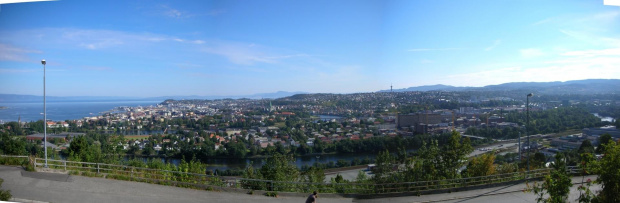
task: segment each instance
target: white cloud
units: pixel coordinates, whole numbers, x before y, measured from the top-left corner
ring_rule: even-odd
[[[482,86],[490,84],[498,84],[510,82],[536,82],[559,81],[590,79],[615,79],[620,78],[620,60],[620,49],[602,49],[598,50],[567,51],[558,55],[558,59],[539,62],[532,64],[526,64],[508,65],[471,73],[450,75],[443,82],[447,84],[453,83],[458,80],[461,84],[454,84],[452,85],[473,86]],[[543,53],[536,49],[526,49],[521,51],[526,56],[538,56]]]
[[[8,74],[11,73],[28,73],[41,71],[43,70],[31,69],[25,69],[7,68],[0,68],[0,73]]]
[[[154,8],[154,12],[159,15],[161,15],[172,18],[179,19],[196,17],[203,16],[217,16],[222,14],[226,12],[224,9],[214,9],[204,12],[198,12],[198,13],[186,11],[187,10],[181,10],[174,8],[171,7],[167,5],[162,5],[157,8]]]
[[[539,49],[533,48],[529,48],[527,49],[523,49],[519,50],[520,53],[522,57],[527,58],[533,58],[542,56],[545,54]]]
[[[541,25],[552,25],[560,26],[566,28],[572,27],[572,28],[581,30],[582,28],[595,26],[596,27],[603,25],[607,25],[612,24],[616,21],[618,16],[620,16],[620,11],[615,10],[613,11],[601,12],[592,14],[570,15],[554,16],[536,22],[532,24],[536,26]]]
[[[194,40],[190,42],[193,42],[191,43],[198,44],[203,44],[206,42],[202,40]]]
[[[411,52],[415,52],[432,51],[445,51],[456,50],[460,50],[463,48],[416,48],[407,50],[405,50]]]
[[[620,0],[604,0],[604,5],[613,6],[620,6]]]
[[[490,46],[485,48],[485,51],[489,51],[492,50],[501,44],[502,41],[498,39],[499,40],[495,40],[493,44],[493,45]]]
[[[150,44],[170,42],[199,45],[207,43],[206,41],[199,39],[185,39],[180,37],[157,34],[149,33],[126,32],[113,30],[79,29],[49,28],[44,29],[22,30],[9,33],[2,33],[4,40],[13,41],[19,41],[37,44],[44,41],[48,46],[53,44],[57,47],[69,47],[74,46],[91,50],[100,50],[114,48],[131,48],[144,47]],[[0,49],[0,53],[7,50],[9,49]],[[46,33],[41,36],[40,33]]]
[[[207,45],[204,49],[205,52],[222,56],[227,58],[230,62],[241,65],[252,65],[256,63],[267,63],[272,64],[280,62],[280,60],[285,59],[297,57],[307,57],[310,55],[304,54],[283,54],[270,48],[254,44],[249,44],[234,42],[218,42],[211,45]]]
[[[591,23],[591,22],[598,23],[609,23],[614,21],[620,15],[620,11],[616,10],[617,11],[612,11],[594,14],[594,15],[583,17],[577,21],[580,21],[578,22]]]
[[[111,47],[114,46],[123,44],[123,42],[119,40],[113,39],[103,39],[90,43],[82,43],[78,45],[81,47],[82,47],[93,50]]]
[[[584,57],[603,56],[620,56],[620,48],[613,48],[609,49],[594,50],[576,51],[571,51],[563,53],[560,55],[569,56],[579,56]]]
[[[176,9],[170,7],[166,5],[161,5],[162,10],[163,9],[162,13],[165,17],[166,16],[173,18],[178,18],[185,17],[185,16],[184,12],[182,12]]]
[[[31,53],[43,53],[40,51],[36,50],[32,50],[21,48],[16,47],[5,44],[0,44],[0,61],[28,61],[28,54]]]

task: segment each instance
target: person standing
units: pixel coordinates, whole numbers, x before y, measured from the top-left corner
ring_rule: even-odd
[[[319,192],[315,191],[307,198],[306,203],[316,203],[316,199],[318,198],[318,193]]]

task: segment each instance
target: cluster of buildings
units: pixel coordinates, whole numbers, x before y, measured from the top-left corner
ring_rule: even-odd
[[[506,122],[504,117],[500,115],[491,115],[487,112],[498,111],[504,112],[513,111],[523,111],[524,107],[512,106],[507,107],[485,108],[475,109],[472,107],[463,107],[453,110],[444,109],[417,113],[405,114],[398,114],[396,120],[396,127],[401,130],[419,134],[434,133],[443,133],[451,131],[457,128],[461,129],[471,127],[489,127],[498,128],[519,127],[517,123]],[[479,118],[483,116],[484,119]]]
[[[582,133],[555,138],[551,139],[551,144],[555,149],[552,150],[562,151],[566,150],[579,149],[583,141],[588,140],[593,144],[591,145],[597,146],[600,144],[599,141],[600,136],[604,134],[608,134],[616,141],[620,139],[620,130],[615,126],[606,126],[598,128],[586,128],[582,130]]]

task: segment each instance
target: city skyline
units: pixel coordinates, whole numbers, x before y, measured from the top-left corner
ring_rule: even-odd
[[[541,82],[592,79],[619,79],[620,73],[620,34],[620,7],[603,5],[603,1],[551,1],[477,2],[473,5],[467,2],[367,1],[306,1],[302,2],[270,1],[241,2],[233,1],[212,1],[156,2],[132,1],[81,2],[63,1],[3,4],[0,13],[0,94],[42,95],[42,58],[47,61],[47,94],[55,96],[133,96],[142,97],[196,95],[244,95],[282,91],[320,93],[340,93],[371,92],[388,89],[392,84],[395,89],[438,84],[475,87],[512,82]]]

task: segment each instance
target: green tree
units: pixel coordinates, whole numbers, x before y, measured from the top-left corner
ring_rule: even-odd
[[[100,144],[94,143],[89,143],[85,136],[78,136],[72,140],[68,149],[69,151],[69,155],[72,159],[80,161],[89,162],[97,162],[101,161],[102,154],[101,151]]]
[[[540,152],[536,152],[531,160],[532,162],[532,167],[539,168],[543,167],[545,165],[546,161],[547,160],[545,155],[544,154]],[[564,158],[566,158],[565,155]]]
[[[606,150],[605,148],[607,143],[613,142],[613,140],[610,134],[606,133],[603,133],[599,138],[599,145],[596,150],[597,155],[598,154],[601,154],[605,152]]]
[[[581,185],[578,186],[579,196],[576,200],[581,203],[587,203],[592,202],[598,200],[594,192],[590,191],[590,186],[592,185],[592,181],[589,179],[585,180],[585,176],[591,174],[596,168],[597,164],[595,159],[592,153],[581,153],[580,156],[581,162],[580,166],[582,177]],[[584,183],[586,184],[584,187]]]
[[[279,181],[295,181],[298,176],[299,176],[299,172],[296,166],[291,163],[295,160],[289,155],[283,155],[278,153],[274,153],[273,155],[268,158],[263,166],[261,167],[260,172],[262,175],[263,179]]]
[[[541,185],[535,184],[530,188],[528,184],[528,190],[535,193],[537,202],[554,203],[562,203],[566,202],[572,185],[571,179],[566,168],[565,157],[560,152],[556,156],[556,162],[552,165],[553,169],[550,174],[545,176]]]
[[[444,168],[443,172],[445,173],[445,177],[449,179],[457,178],[457,171],[461,166],[463,161],[467,160],[467,155],[473,151],[473,148],[470,141],[468,137],[465,137],[461,143],[461,137],[459,133],[455,131],[453,131],[446,146],[445,144],[441,156]]]
[[[600,161],[599,167],[600,167],[598,171],[599,173],[597,181],[601,184],[602,189],[599,193],[599,197],[602,202],[620,202],[620,182],[620,145],[614,142],[609,142],[603,145],[606,150],[603,157]]]
[[[304,171],[301,175],[301,181],[313,183],[323,183],[325,179],[325,174],[323,169],[318,167],[310,167],[308,170]],[[342,178],[342,176],[339,177]]]
[[[0,141],[2,147],[0,150],[4,153],[10,155],[26,155],[27,153],[26,147],[26,143],[24,139],[16,136],[10,136],[6,133],[4,133],[1,138]]]
[[[472,158],[472,159],[469,163],[466,170],[469,177],[484,176],[493,175],[495,172],[495,165],[493,164],[495,160],[495,155],[490,153],[486,153],[481,156]]]
[[[385,151],[379,152],[379,153],[376,158],[375,165],[373,169],[374,177],[373,177],[376,183],[382,183],[389,182],[391,178],[391,175],[393,175],[394,169],[396,162],[396,157],[395,157],[386,149]]]
[[[587,139],[583,141],[578,150],[579,155],[580,154],[587,153],[594,153],[595,150],[593,145],[591,144],[590,140]]]

